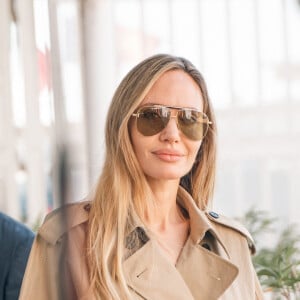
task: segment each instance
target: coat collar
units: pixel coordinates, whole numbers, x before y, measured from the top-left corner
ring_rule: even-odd
[[[199,300],[204,299],[218,299],[232,283],[238,274],[238,268],[229,261],[228,251],[226,249],[217,232],[213,229],[204,212],[199,209],[190,195],[181,186],[178,191],[178,201],[188,212],[190,219],[190,235],[175,266],[166,258],[157,245],[155,241],[148,238],[147,231],[143,226],[138,226],[129,236],[127,247],[131,249],[133,254],[128,256],[123,263],[124,272],[128,285],[138,294],[145,299],[153,299],[157,300],[164,299],[183,299],[190,300],[195,299]],[[222,257],[202,247],[200,243],[208,231],[224,249],[225,258]],[[139,238],[139,244],[135,243],[134,236]]]
[[[195,244],[199,244],[203,239],[206,233],[210,232],[222,247],[226,254],[229,259],[229,255],[228,252],[217,232],[211,224],[204,211],[200,210],[191,196],[185,189],[179,186],[177,197],[177,201],[187,212],[189,216],[190,220],[190,237]],[[128,232],[129,232],[126,239],[126,248],[131,250],[133,252],[138,249],[149,240],[148,230],[138,217],[138,222],[135,227],[131,226]]]
[[[218,242],[222,247],[226,254],[228,258],[230,258],[227,250],[218,233],[211,224],[204,211],[200,210],[191,196],[186,190],[179,186],[178,192],[178,196],[177,200],[187,211],[189,215],[190,219],[190,236],[194,244],[200,244],[204,237],[208,231]]]

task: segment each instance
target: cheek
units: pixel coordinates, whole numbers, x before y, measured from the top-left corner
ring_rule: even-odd
[[[133,143],[133,149],[136,157],[139,162],[140,164],[141,162],[142,157],[143,159],[143,149],[139,143]]]
[[[202,143],[202,141],[198,142],[196,142],[193,148],[194,148],[194,152],[197,154],[199,151],[201,147]]]
[[[190,150],[191,148],[190,152],[191,150],[191,155],[195,161],[196,159],[197,161],[197,156],[200,150],[202,143],[202,141],[196,143],[192,145],[191,144]]]
[[[129,130],[131,142],[133,150],[138,161],[141,164],[145,155],[144,152],[145,146],[146,144],[143,138],[137,131],[135,124],[133,123],[130,128],[130,132]]]

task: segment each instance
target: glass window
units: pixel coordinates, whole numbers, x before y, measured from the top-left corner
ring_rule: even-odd
[[[113,15],[115,34],[116,51],[117,59],[117,63],[118,77],[121,78],[138,62],[143,59],[143,40],[142,19],[142,10],[141,1],[136,0],[126,1],[121,0],[117,0],[114,4],[113,11]]]
[[[295,108],[291,113],[290,118],[291,124],[292,122],[292,132],[294,133],[298,133],[299,135],[300,131],[300,120],[299,115],[300,117],[300,108]],[[299,138],[298,141],[300,140]]]
[[[61,72],[65,102],[66,116],[68,121],[72,123],[79,123],[83,121],[82,88],[80,53],[81,46],[79,32],[80,34],[80,28],[78,10],[78,5],[77,1],[67,1],[63,2],[58,2],[57,10],[58,38],[60,49],[60,54]]]
[[[213,205],[216,210],[219,211],[228,216],[235,216],[239,214],[239,208],[236,202],[237,199],[236,194],[237,191],[236,186],[236,180],[235,173],[236,169],[234,165],[234,161],[226,160],[222,160],[218,165],[216,177],[216,186],[214,196]]]
[[[267,135],[270,135],[277,136],[281,134],[285,134],[289,132],[289,122],[288,117],[290,116],[286,114],[286,111],[275,110],[270,113],[265,115],[263,119],[263,128],[261,128],[263,133]]]
[[[241,172],[242,180],[241,178],[242,188],[242,199],[239,200],[244,202],[243,206],[248,209],[252,206],[256,206],[258,207],[262,200],[261,185],[262,180],[261,175],[260,161],[257,159],[249,159],[241,162],[240,166],[241,168]]]
[[[289,1],[285,1],[286,8],[287,12],[286,16],[287,28],[288,50],[289,60],[289,69],[287,75],[290,81],[290,93],[292,100],[300,102],[300,40],[299,36],[300,28],[300,5],[299,1],[295,0],[291,0]]]
[[[286,221],[288,221],[289,212],[290,190],[290,180],[288,172],[286,170],[282,170],[278,169],[279,170],[273,170],[270,175],[271,185],[271,192],[272,206],[275,213],[278,216]]]
[[[15,126],[20,128],[26,126],[26,106],[25,99],[24,80],[22,75],[22,71],[23,73],[20,54],[19,52],[20,50],[17,37],[18,35],[17,28],[16,24],[12,23],[10,32],[11,36],[11,46],[10,59],[11,73],[10,71],[11,76],[10,81],[11,81],[12,97],[12,105],[13,119]]]
[[[168,2],[161,0],[144,0],[142,7],[142,14],[143,18],[142,22],[143,28],[143,40],[144,58],[154,54],[159,53],[166,53],[170,52],[171,44],[170,46],[171,26],[170,22],[171,14],[169,8]]]
[[[229,1],[230,5],[229,12],[230,16],[231,48],[233,80],[233,90],[234,100],[237,105],[256,105],[259,101],[259,93],[258,88],[259,84],[257,47],[256,38],[254,10],[254,2],[251,0],[241,1],[237,0]]]
[[[49,16],[48,7],[48,1],[43,1],[35,0],[34,3],[35,38],[36,45],[37,51],[38,67],[39,85],[39,108],[40,120],[41,124],[45,126],[49,126],[53,124],[54,118],[53,95],[51,77],[50,54],[51,49],[50,40]]]
[[[201,22],[199,17],[200,9],[200,1],[190,0],[191,1],[171,0],[172,10],[172,32],[173,42],[172,40],[173,51],[176,55],[183,56],[187,58],[197,66],[201,65],[200,64],[200,60],[201,52],[200,46]]]
[[[285,44],[283,25],[283,8],[281,0],[262,0],[257,1],[258,7],[259,43],[261,59],[262,100],[266,103],[284,101],[287,95],[287,84],[286,77],[280,75],[280,70],[286,65],[286,56],[284,42]]]
[[[203,74],[206,79],[211,98],[213,103],[216,108],[228,107],[230,105],[231,101],[230,70],[228,51],[228,37],[226,13],[226,5],[225,1],[213,0],[203,0],[201,3],[201,12],[200,17],[202,21],[203,28],[202,29],[203,56]]]

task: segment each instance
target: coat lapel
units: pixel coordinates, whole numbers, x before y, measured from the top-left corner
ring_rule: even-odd
[[[124,261],[123,266],[128,286],[143,299],[152,300],[163,300],[167,299],[178,300],[195,300],[205,300],[209,299],[214,300],[219,298],[231,284],[236,277],[238,273],[237,267],[225,259],[198,245],[194,245],[189,238],[181,254],[176,267],[164,256],[154,241],[148,241],[145,245]]]
[[[235,279],[238,273],[238,268],[227,260],[202,247],[199,245],[194,245],[192,241],[189,239],[181,254],[180,258],[176,266],[182,277],[186,283],[194,298],[198,300],[206,300],[208,299],[213,300],[218,299],[222,295]]]
[[[194,299],[184,280],[174,265],[172,265],[168,259],[162,254],[155,242],[150,240],[142,247],[127,259],[124,261],[123,265],[124,271],[128,286],[143,299],[152,300],[163,300],[167,299],[178,300],[192,300]]]

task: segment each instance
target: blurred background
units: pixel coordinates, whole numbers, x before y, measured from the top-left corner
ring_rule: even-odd
[[[299,224],[300,198],[300,2],[295,0],[78,0],[0,0],[0,210],[28,224],[33,224],[59,205],[59,154],[63,144],[67,152],[69,181],[66,196],[68,202],[78,201],[85,197],[94,185],[101,170],[104,151],[104,126],[107,110],[115,88],[125,74],[136,64],[148,56],[163,52],[186,57],[196,65],[205,77],[212,102],[216,111],[219,138],[218,143],[218,167],[214,207],[216,211],[229,216],[239,216],[252,207],[267,211],[274,217],[278,217],[282,224],[293,223]]]

